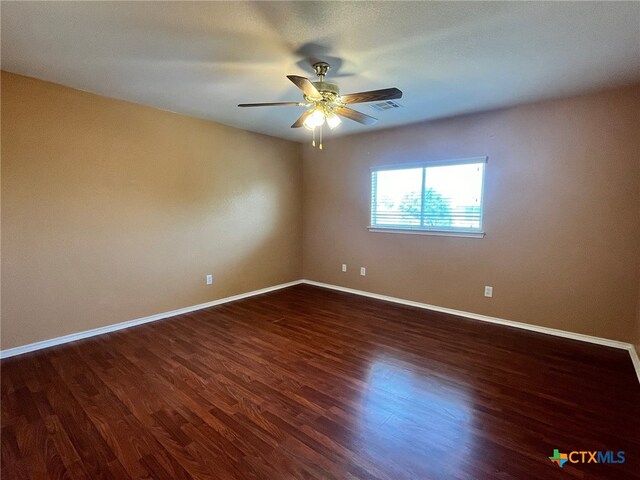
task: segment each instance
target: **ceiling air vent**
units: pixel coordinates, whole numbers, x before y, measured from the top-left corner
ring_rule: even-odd
[[[391,109],[399,108],[402,106],[401,105],[391,100],[387,100],[389,101],[386,101],[370,105],[373,108],[378,111],[385,111]]]

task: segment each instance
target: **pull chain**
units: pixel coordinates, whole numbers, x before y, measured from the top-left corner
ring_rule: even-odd
[[[315,127],[312,131],[313,136],[312,145],[314,147],[316,146],[315,137]]]
[[[320,135],[319,133],[320,138],[319,149],[321,150],[323,149],[322,138],[323,127],[321,124],[320,129]]]

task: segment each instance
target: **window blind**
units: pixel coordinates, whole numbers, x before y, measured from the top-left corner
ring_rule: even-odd
[[[483,208],[482,199],[486,156],[477,158],[398,166],[374,167],[371,172],[371,227],[385,229],[428,230],[446,231],[481,232]]]

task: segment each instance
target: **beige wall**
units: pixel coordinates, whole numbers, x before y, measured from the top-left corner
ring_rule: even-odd
[[[635,87],[347,137],[325,140],[324,152],[306,146],[304,152],[304,277],[310,279],[496,317],[624,341],[635,341],[640,272],[640,87]],[[369,166],[487,155],[490,159],[486,170],[484,239],[407,235],[368,232],[370,183]],[[494,286],[494,298],[483,298],[483,285]],[[367,266],[367,277],[358,276],[359,266]],[[348,263],[348,273],[340,273],[340,263]]]
[[[636,324],[635,347],[638,355],[640,356],[640,281],[639,283],[638,305],[637,311]]]
[[[196,304],[301,278],[301,199],[302,169],[298,144],[95,95],[3,72],[1,90],[2,124],[2,349]],[[211,273],[216,280],[213,286],[205,286],[205,275]]]
[[[2,109],[2,349],[192,305],[292,280],[306,278],[462,310],[640,344],[640,140],[640,87],[631,88],[324,141],[323,153],[305,146],[303,183],[300,145],[216,124],[103,97],[3,72],[1,93]],[[370,165],[489,155],[486,182],[484,239],[368,233]],[[494,298],[482,297],[483,285],[494,286]],[[214,286],[203,284],[207,272],[215,276]],[[358,276],[359,266],[367,266],[367,277]],[[350,265],[347,274],[340,273],[341,262]]]

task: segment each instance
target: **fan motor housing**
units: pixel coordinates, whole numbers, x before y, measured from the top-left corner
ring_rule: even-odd
[[[332,94],[338,96],[340,92],[338,85],[332,83],[321,81],[316,82],[312,82],[312,83],[320,93],[327,93]]]
[[[318,81],[316,82],[311,82],[322,96],[322,100],[320,102],[327,105],[336,103],[339,97],[339,87],[335,84],[322,81]],[[318,100],[310,98],[305,95],[306,100],[312,103],[318,103]]]

